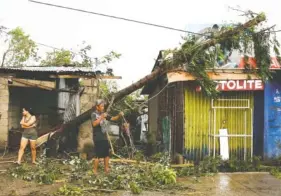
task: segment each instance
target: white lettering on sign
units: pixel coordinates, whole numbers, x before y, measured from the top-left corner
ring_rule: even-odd
[[[229,80],[227,81],[217,81],[218,84],[217,89],[223,91],[233,91],[254,90],[263,90],[264,88],[263,84],[261,80]]]
[[[217,83],[217,87],[215,88],[219,91],[251,91],[262,90],[264,89],[264,85],[262,81],[260,80],[230,80],[226,81],[216,81]],[[201,91],[201,87],[197,87],[196,90],[197,91]]]

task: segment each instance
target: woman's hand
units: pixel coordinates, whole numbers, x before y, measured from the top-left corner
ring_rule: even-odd
[[[107,113],[104,113],[100,116],[104,119],[108,116]]]

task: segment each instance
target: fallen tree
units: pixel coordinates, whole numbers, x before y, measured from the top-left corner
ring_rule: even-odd
[[[212,81],[209,78],[206,73],[206,69],[214,67],[214,65],[204,64],[200,63],[196,64],[199,60],[208,61],[209,59],[206,59],[206,50],[218,44],[223,45],[220,50],[226,49],[230,50],[237,49],[242,50],[240,45],[243,44],[245,56],[248,51],[248,49],[252,43],[254,50],[263,49],[263,53],[259,51],[255,51],[255,53],[260,52],[261,56],[257,58],[257,64],[260,69],[260,75],[262,79],[268,78],[268,73],[270,62],[268,63],[270,56],[267,46],[267,39],[264,44],[261,40],[255,40],[258,38],[265,37],[270,34],[273,27],[263,29],[256,33],[256,27],[266,20],[266,16],[262,13],[243,24],[239,24],[235,27],[231,26],[222,29],[211,37],[212,38],[196,44],[196,40],[187,40],[180,49],[171,50],[167,52],[174,54],[172,59],[163,60],[160,66],[154,68],[152,72],[138,81],[127,87],[115,93],[112,97],[111,101],[113,103],[117,102],[125,96],[130,94],[169,71],[177,69],[179,65],[186,65],[186,67],[180,66],[195,76],[205,92],[211,96],[216,91]],[[93,109],[89,109],[68,123],[64,124],[64,129],[68,127],[68,126],[79,125],[89,119]],[[280,46],[276,39],[274,47],[276,50],[276,54],[279,56],[278,50],[276,46]],[[246,37],[248,40],[244,41]],[[209,54],[209,58],[212,58]],[[207,63],[213,63],[212,61]],[[208,93],[209,90],[212,93]],[[107,108],[108,111],[111,108]]]
[[[216,83],[209,78],[207,71],[213,70],[215,73],[215,65],[218,60],[224,60],[229,57],[223,52],[228,51],[231,53],[233,50],[237,50],[244,55],[245,65],[245,70],[248,73],[256,74],[264,81],[270,79],[271,75],[269,67],[271,63],[270,49],[273,48],[278,60],[280,60],[279,45],[275,35],[274,26],[270,27],[264,27],[263,24],[266,20],[265,14],[262,13],[254,16],[249,12],[251,17],[247,23],[222,26],[220,30],[208,32],[199,37],[192,34],[190,34],[185,38],[183,43],[180,48],[165,51],[160,63],[155,67],[151,73],[129,86],[113,94],[109,105],[106,110],[109,111],[112,104],[116,103],[124,97],[139,89],[162,76],[169,71],[182,70],[188,72],[196,78],[195,80],[201,87],[203,92],[208,96],[215,97],[219,93],[216,89]],[[61,133],[66,131],[83,123],[89,119],[94,107],[93,107],[70,121],[60,126],[56,133]],[[251,67],[248,61],[248,55],[253,55],[256,60],[256,67]],[[55,137],[61,135],[55,133]]]

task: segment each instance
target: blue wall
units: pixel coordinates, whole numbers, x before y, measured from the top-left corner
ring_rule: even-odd
[[[265,84],[264,96],[264,152],[264,158],[266,159],[270,159],[275,158],[279,156],[281,156],[281,147],[278,147],[278,143],[281,142],[281,82],[273,81],[272,81]]]

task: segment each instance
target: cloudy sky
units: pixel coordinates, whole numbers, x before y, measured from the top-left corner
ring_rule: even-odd
[[[116,74],[124,77],[119,83],[119,87],[125,87],[150,72],[160,49],[174,48],[180,43],[183,33],[139,24],[82,13],[50,7],[32,3],[27,0],[0,0],[0,26],[2,25],[10,28],[21,27],[29,34],[34,41],[60,48],[71,49],[75,50],[82,41],[85,41],[93,46],[93,57],[99,57],[104,55],[113,50],[123,54],[120,59],[111,64]],[[277,24],[276,29],[281,29],[280,10],[275,0],[260,1],[238,0],[233,1],[227,0],[200,0],[196,1],[180,0],[69,0],[37,0],[45,2],[112,15],[153,23],[185,30],[197,31],[206,26],[215,23],[220,23],[238,21],[244,22],[244,18],[239,16],[240,13],[230,10],[228,6],[235,7],[240,6],[240,9],[246,10],[249,9],[256,12],[264,11],[267,15],[269,24]],[[51,49],[40,47],[40,51],[46,51]]]

